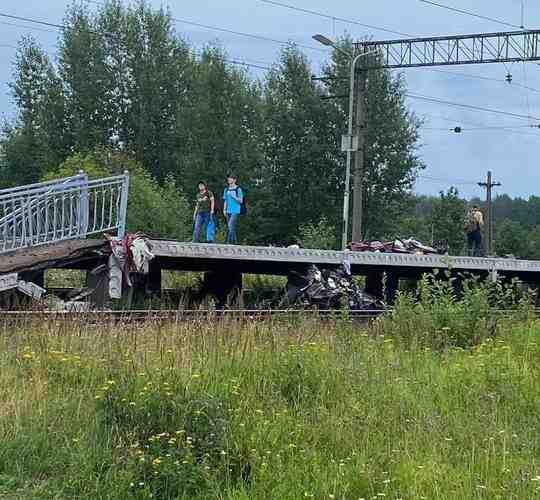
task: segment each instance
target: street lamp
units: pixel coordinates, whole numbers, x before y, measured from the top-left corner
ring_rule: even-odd
[[[355,79],[357,62],[363,57],[376,52],[376,50],[355,55],[339,47],[336,42],[321,34],[315,34],[312,38],[323,45],[331,47],[351,59],[350,68],[349,114],[348,121],[348,134],[342,138],[342,149],[347,153],[343,211],[343,220],[342,249],[345,250],[348,242],[348,230],[350,189],[350,185],[352,165],[352,152],[358,151],[358,136],[353,133],[354,104],[355,102]]]

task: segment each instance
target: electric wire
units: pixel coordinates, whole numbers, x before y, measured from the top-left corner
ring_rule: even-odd
[[[410,34],[392,30],[378,26],[364,24],[351,19],[337,16],[299,7],[274,0],[256,0],[260,2],[285,8],[295,11],[321,17],[335,21],[336,20],[341,22],[370,28],[376,30],[409,37],[413,37],[418,36]],[[468,73],[462,73],[443,70],[432,68],[424,68],[430,71],[467,78],[471,78],[489,81],[493,81],[502,84],[506,84],[505,80],[475,75]],[[540,89],[538,89],[527,87],[518,83],[513,83],[513,85],[529,90],[540,93]]]
[[[378,26],[362,23],[358,21],[328,14],[280,2],[273,0],[257,0],[263,3],[281,7],[299,12],[313,15],[336,21],[359,26],[383,32],[409,37],[413,37],[414,35]]]
[[[59,31],[64,31],[70,28],[66,25],[54,23],[37,19],[14,15],[0,12],[0,17],[5,18],[26,22],[43,26],[50,27],[54,28]],[[88,32],[98,36],[111,37],[115,37],[115,35],[111,33],[103,32],[99,32],[92,30],[88,30]]]
[[[429,70],[429,71],[465,78],[475,79],[494,82],[507,86],[509,85],[507,81],[500,79],[491,77],[487,77],[482,75],[477,75],[470,73],[465,73],[443,70],[432,68],[424,68]],[[538,89],[520,83],[512,82],[510,85],[513,86],[521,88],[525,90],[533,92],[540,93],[540,89]],[[522,64],[526,64],[525,62]]]
[[[0,24],[3,25],[16,27],[18,28],[29,29],[37,31],[52,33],[56,33],[59,31],[56,29],[50,29],[34,26],[25,25],[21,24],[4,21],[0,21]]]
[[[492,22],[509,27],[521,29],[524,29],[524,27],[498,19],[486,16],[469,11],[457,8],[430,0],[419,0],[420,2],[432,5],[441,8],[454,12],[467,15]]]
[[[220,32],[244,37],[286,46],[293,44],[299,47],[320,52],[327,52],[327,50],[319,47],[290,41],[286,41],[272,38],[261,35],[239,31],[212,25],[206,24],[185,19],[171,16],[171,20],[176,23],[190,25],[212,31]],[[84,0],[88,3],[101,6],[105,4],[96,0]]]
[[[417,175],[417,179],[427,180],[430,181],[441,182],[445,184],[458,185],[477,185],[477,182],[468,180],[460,179],[451,179],[438,177],[434,176],[424,175]]]
[[[457,103],[452,101],[448,101],[440,98],[413,93],[404,93],[407,97],[411,98],[439,104],[467,109],[484,112],[487,112],[516,118],[529,120],[532,119],[540,121],[540,118],[536,117],[519,114],[491,108],[462,103]]]
[[[234,57],[232,58],[225,58],[224,61],[231,64],[268,71],[272,69],[269,63],[258,61],[244,61]],[[63,31],[67,29],[67,26],[38,20],[31,20],[28,18],[24,18],[17,16],[8,15],[11,17],[20,19],[29,22],[35,22],[48,25],[49,26],[54,26],[57,30],[45,30],[51,32]],[[10,22],[9,24],[16,27],[30,30],[46,31],[35,26],[16,25]],[[0,44],[0,47],[7,47],[17,49],[17,46],[5,44]],[[103,33],[93,32],[101,35]],[[0,13],[1,18],[4,14]]]

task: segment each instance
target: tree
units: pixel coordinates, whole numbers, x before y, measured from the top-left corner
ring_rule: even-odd
[[[441,191],[440,197],[434,205],[431,220],[433,235],[433,241],[448,241],[449,253],[456,255],[462,254],[465,244],[464,222],[466,211],[466,205],[464,200],[460,199],[458,190],[452,186],[446,193]]]
[[[496,253],[501,256],[508,255],[513,255],[518,258],[527,258],[530,253],[528,234],[526,228],[518,222],[507,219],[498,224],[494,240]]]
[[[10,86],[12,95],[19,111],[18,119],[13,125],[5,124],[0,142],[2,153],[2,162],[0,166],[0,185],[7,186],[36,182],[44,172],[57,165],[67,147],[63,130],[63,108],[61,84],[49,59],[36,42],[31,37],[25,37],[20,42],[14,66],[14,79]]]
[[[393,232],[393,221],[398,219],[406,207],[418,171],[424,167],[417,154],[420,120],[407,109],[405,102],[405,82],[401,75],[394,77],[389,70],[369,70],[368,77],[366,109],[367,137],[365,154],[364,189],[364,214],[363,229],[366,237],[381,237]],[[324,69],[325,76],[329,78],[329,89],[334,96],[349,95],[350,58],[344,54],[353,52],[352,40],[347,38],[340,41],[340,50],[334,50],[331,64]],[[339,120],[335,123],[337,135],[345,133],[348,114],[348,100],[342,99],[337,102]]]
[[[329,223],[327,219],[324,216],[317,224],[311,223],[302,225],[299,230],[300,236],[300,242],[302,247],[306,248],[331,250],[336,249],[337,241],[335,226]]]
[[[179,182],[188,190],[195,190],[197,183],[201,180],[208,182],[211,188],[221,197],[221,189],[225,184],[225,178],[228,172],[233,171],[238,175],[242,187],[253,188],[257,177],[256,173],[262,157],[261,146],[262,121],[261,112],[261,89],[254,83],[250,81],[245,71],[232,68],[226,63],[226,54],[217,47],[205,47],[195,69],[195,80],[197,84],[193,91],[190,101],[178,112],[178,119],[181,123],[178,128],[179,139],[178,164],[177,173]]]
[[[265,159],[261,171],[261,192],[263,212],[259,227],[262,239],[283,243],[296,240],[300,225],[312,222],[316,223],[325,215],[333,225],[339,217],[340,179],[341,162],[337,153],[337,137],[332,107],[321,100],[323,89],[311,79],[311,69],[305,56],[294,47],[288,47],[282,51],[280,62],[269,73],[266,80],[264,97],[265,141],[264,145]]]

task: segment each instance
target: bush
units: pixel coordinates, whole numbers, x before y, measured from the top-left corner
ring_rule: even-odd
[[[507,285],[499,283],[483,283],[475,279],[459,279],[433,275],[425,277],[420,281],[418,296],[411,293],[399,293],[394,310],[387,316],[374,323],[373,331],[395,338],[408,345],[418,344],[440,349],[451,347],[467,348],[478,344],[489,338],[496,336],[501,318],[494,309],[504,309],[513,308],[516,314],[527,311],[530,303],[528,297],[524,296],[515,282]],[[460,282],[462,284],[461,291],[457,289]]]
[[[303,225],[299,228],[300,234],[301,245],[306,248],[331,250],[336,248],[336,228],[332,225],[330,223],[326,217],[323,217],[317,224],[311,223]]]

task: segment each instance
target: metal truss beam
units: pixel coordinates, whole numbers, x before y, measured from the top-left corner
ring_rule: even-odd
[[[360,53],[373,51],[378,49],[381,55],[379,58],[366,58],[363,69],[404,68],[473,64],[534,61],[540,61],[540,30],[525,30],[521,31],[425,38],[364,42],[356,43],[356,51]]]

